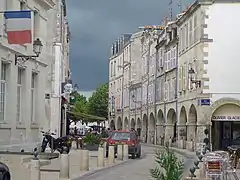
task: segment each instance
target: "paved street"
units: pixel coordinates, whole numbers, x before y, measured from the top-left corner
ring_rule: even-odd
[[[128,163],[124,164],[104,170],[90,176],[83,178],[80,179],[83,180],[93,180],[91,179],[98,180],[105,180],[107,179],[122,180],[128,179],[133,180],[144,180],[151,179],[149,171],[149,169],[154,167],[155,166],[154,157],[154,151],[156,148],[151,147],[143,146],[143,156],[141,159],[131,160]],[[186,171],[192,164],[192,160],[187,158],[186,163]]]

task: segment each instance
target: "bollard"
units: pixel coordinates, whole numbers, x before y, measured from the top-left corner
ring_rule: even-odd
[[[99,147],[98,150],[98,155],[97,166],[100,167],[104,167],[105,163],[104,165],[104,148],[103,147]]]
[[[106,157],[106,149],[107,143],[105,142],[103,143],[104,153],[104,157]]]
[[[128,146],[129,145],[125,144],[123,146],[123,160],[128,160],[129,153],[128,150]]]
[[[69,177],[69,173],[70,175],[69,170],[69,154],[66,154],[68,153],[64,151],[61,155],[60,158],[60,169],[59,178],[66,178],[68,179]]]
[[[41,180],[40,165],[40,161],[37,156],[38,156],[38,153],[36,152],[34,152],[34,157],[31,161],[30,176],[30,180]]]
[[[109,164],[114,163],[115,163],[115,156],[114,149],[114,145],[109,145],[108,156],[108,162]]]
[[[123,145],[122,144],[118,144],[117,147],[117,159],[119,160],[123,160]]]
[[[81,153],[81,161],[82,159],[81,163],[80,167],[81,165],[81,170],[84,171],[89,171],[89,151],[84,149],[83,149]]]
[[[81,168],[78,170],[83,171],[82,162],[82,151],[84,150],[81,149],[77,151],[79,152],[79,154],[78,158],[79,156],[79,166],[80,164],[79,168]]]

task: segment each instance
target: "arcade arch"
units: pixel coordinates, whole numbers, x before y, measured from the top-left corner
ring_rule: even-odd
[[[192,104],[190,107],[188,116],[187,125],[187,130],[188,134],[187,139],[189,141],[194,140],[194,142],[196,137],[197,131],[197,111],[194,105]]]
[[[118,117],[117,122],[117,129],[122,129],[123,124],[122,123],[121,117]]]
[[[131,121],[131,129],[135,129],[136,123],[134,118],[132,118]]]

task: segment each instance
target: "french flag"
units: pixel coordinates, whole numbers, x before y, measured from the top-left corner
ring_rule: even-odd
[[[31,15],[31,11],[27,10],[25,11],[8,11],[4,12],[4,16],[6,21],[6,28],[8,39],[8,43],[11,44],[18,44],[20,45],[25,44],[32,43],[32,35],[31,28],[32,30]]]

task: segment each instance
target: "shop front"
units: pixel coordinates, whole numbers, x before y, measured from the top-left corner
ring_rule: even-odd
[[[228,146],[235,145],[240,145],[240,108],[238,105],[234,104],[225,104],[216,109],[212,115],[212,140],[213,150],[226,150]]]

